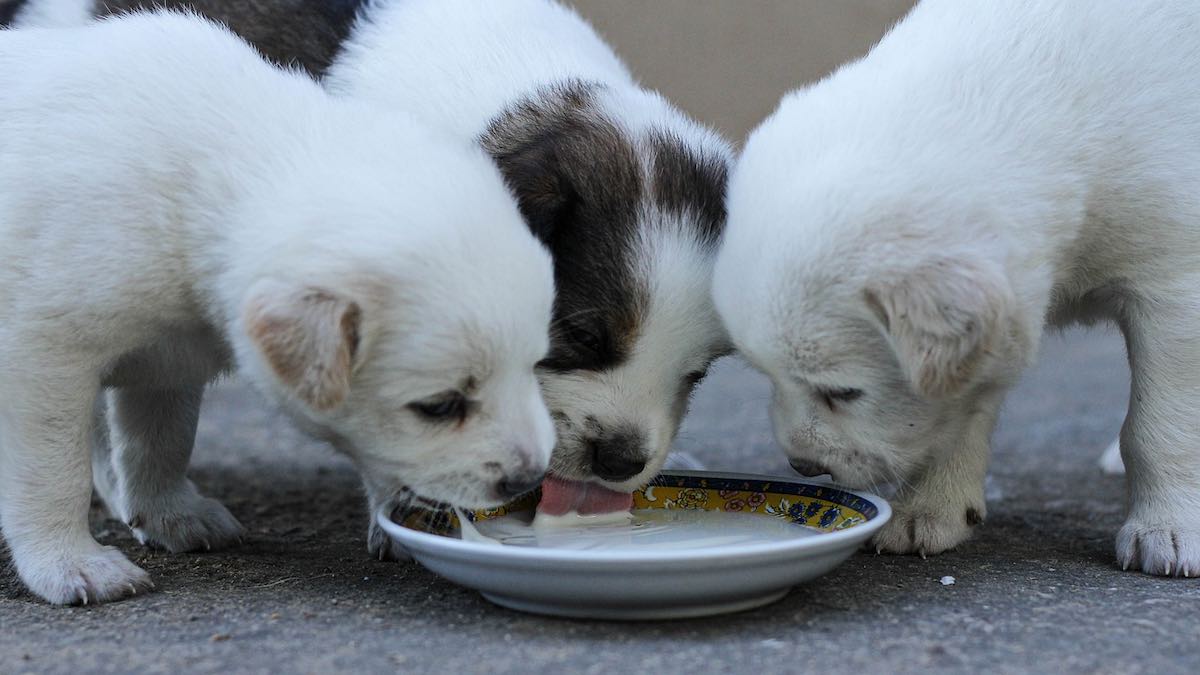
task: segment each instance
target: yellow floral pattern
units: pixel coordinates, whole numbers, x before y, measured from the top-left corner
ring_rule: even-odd
[[[633,494],[633,509],[678,509],[719,511],[755,514],[789,520],[797,524],[825,532],[846,529],[866,522],[876,516],[878,509],[872,502],[835,487],[799,482],[698,476],[684,473],[664,473],[652,483]],[[457,516],[446,512],[412,511],[401,518],[405,526],[438,534],[449,534],[458,530]],[[472,519],[478,521],[535,509],[540,493],[532,492],[503,507],[473,512]]]

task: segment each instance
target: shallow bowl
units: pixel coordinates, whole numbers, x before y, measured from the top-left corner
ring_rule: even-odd
[[[459,539],[458,519],[451,514],[411,513],[398,524],[380,513],[378,522],[390,535],[403,544],[418,562],[449,581],[478,590],[493,603],[527,612],[581,618],[640,620],[698,617],[757,608],[782,598],[792,587],[824,575],[850,556],[891,518],[891,508],[879,496],[822,483],[774,477],[695,471],[666,472],[634,495],[634,509],[695,509],[781,519],[814,532],[813,536],[734,546],[722,545],[684,550],[628,549],[579,550],[491,545]],[[536,509],[536,491],[505,507],[467,514],[476,522]]]

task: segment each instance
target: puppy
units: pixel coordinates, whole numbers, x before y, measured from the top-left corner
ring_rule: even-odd
[[[109,503],[142,540],[175,551],[217,547],[239,539],[241,528],[225,507],[199,494],[185,476],[204,385],[233,366],[309,430],[349,455],[375,489],[475,507],[497,505],[536,486],[549,462],[554,430],[533,370],[547,352],[553,285],[550,257],[529,231],[494,165],[477,147],[436,134],[401,115],[331,98],[306,76],[278,71],[226,30],[190,16],[147,13],[79,29],[0,31],[0,390],[0,523],[20,577],[33,592],[54,604],[113,600],[150,588],[149,577],[115,550],[99,546],[88,533],[89,436],[104,436],[92,414],[98,395],[106,393],[114,491]]]
[[[731,149],[720,137],[686,117],[656,93],[640,88],[611,48],[576,13],[551,0],[390,0],[317,3],[284,0],[250,3],[215,0],[28,0],[18,23],[33,23],[35,13],[74,16],[94,10],[102,14],[159,5],[192,7],[231,26],[274,61],[306,67],[336,94],[410,111],[464,139],[476,140],[493,156],[518,198],[528,225],[552,252],[557,285],[551,353],[538,372],[559,433],[545,502],[595,511],[628,507],[629,493],[661,470],[693,390],[715,358],[729,351],[729,341],[710,300],[712,264],[725,220],[724,196]],[[369,547],[375,556],[395,557],[390,540],[372,524]],[[389,497],[371,490],[375,509]]]
[[[864,59],[785,99],[779,110],[752,135],[731,183],[730,223],[715,275],[714,299],[739,349],[775,382],[772,414],[778,438],[803,474],[828,472],[852,486],[895,480],[902,482],[895,517],[875,541],[881,551],[935,553],[960,544],[985,515],[983,487],[991,434],[1004,394],[1034,357],[1044,327],[1111,319],[1124,330],[1131,358],[1134,391],[1120,442],[1129,472],[1129,515],[1116,541],[1120,564],[1162,576],[1200,573],[1200,439],[1193,418],[1200,409],[1197,268],[1200,258],[1200,99],[1193,76],[1200,67],[1200,6],[1183,0],[1101,3],[1084,0],[925,0]]]
[[[478,139],[495,159],[516,194],[527,223],[554,255],[557,293],[550,355],[541,363],[540,380],[559,435],[542,504],[588,511],[629,508],[629,493],[661,470],[692,393],[713,360],[730,349],[709,294],[717,241],[725,224],[724,194],[730,149],[719,137],[684,116],[660,96],[638,87],[616,55],[577,14],[550,0],[401,0],[377,5],[361,19],[324,79],[335,93],[402,108],[447,126],[456,136]]]

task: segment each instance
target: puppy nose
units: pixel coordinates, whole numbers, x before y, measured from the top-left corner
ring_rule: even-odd
[[[497,485],[498,491],[504,499],[516,498],[533,490],[539,486],[544,477],[544,472],[539,472],[524,470],[505,475]]]
[[[830,472],[824,465],[804,459],[792,458],[788,462],[794,470],[801,475],[807,477],[814,477],[829,474]]]
[[[609,481],[624,481],[637,475],[645,469],[646,460],[642,455],[640,434],[632,433],[623,433],[608,437],[594,439],[590,441],[591,459],[593,473],[600,478]]]
[[[613,481],[622,481],[634,477],[645,469],[646,461],[627,457],[598,455],[593,459],[593,472],[602,479]]]

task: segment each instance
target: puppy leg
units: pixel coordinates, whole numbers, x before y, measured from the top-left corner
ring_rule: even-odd
[[[1129,412],[1119,441],[1127,473],[1129,515],[1117,538],[1117,556],[1122,567],[1159,575],[1200,576],[1200,431],[1195,422],[1200,409],[1200,346],[1193,331],[1198,322],[1193,309],[1159,301],[1154,306],[1154,314],[1143,313],[1125,325],[1131,363],[1132,387]]]
[[[91,449],[94,496],[99,497],[112,517],[119,518],[117,481],[110,440],[105,401],[107,397],[97,396],[94,410],[91,437]]]
[[[30,590],[53,604],[72,604],[114,600],[153,588],[149,576],[114,548],[100,546],[90,534],[87,521],[93,484],[88,450],[94,400],[98,394],[98,383],[65,370],[58,371],[37,363],[35,377],[7,379],[0,407],[0,481],[0,522],[18,574]]]
[[[109,392],[109,422],[117,487],[116,510],[142,543],[178,552],[219,548],[239,542],[243,532],[242,526],[219,501],[202,496],[186,475],[194,441],[204,386],[190,385],[176,390],[129,388],[114,389]]]
[[[367,493],[369,514],[368,543],[368,551],[371,556],[381,561],[407,562],[413,559],[402,545],[390,537],[377,523],[376,516],[382,511],[391,516],[397,509],[410,503],[410,498],[403,493],[376,486],[369,480],[364,480],[364,485]]]
[[[969,538],[975,526],[981,524],[986,516],[985,483],[990,450],[990,436],[995,423],[999,400],[999,396],[993,401],[988,401],[985,412],[977,412],[971,420],[964,447],[954,448],[942,455],[911,483],[902,488],[894,502],[892,519],[876,535],[874,542],[877,552],[926,555],[939,553],[953,548]]]

